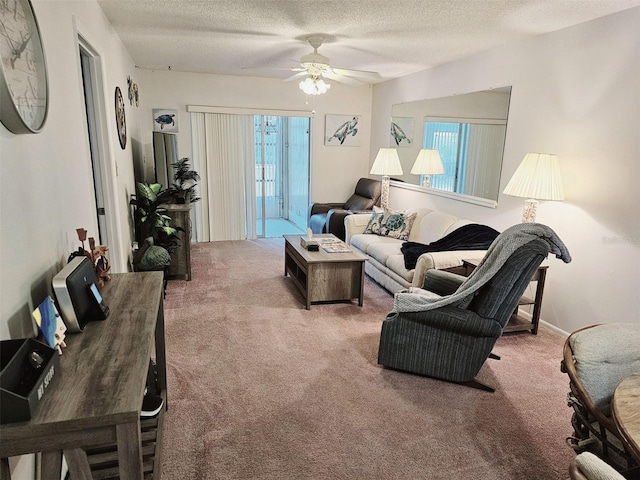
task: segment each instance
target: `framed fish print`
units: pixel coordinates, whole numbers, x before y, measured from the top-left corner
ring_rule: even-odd
[[[177,110],[169,109],[153,109],[153,113],[154,131],[165,132],[178,132],[178,121]]]
[[[325,140],[324,144],[328,146],[360,146],[362,136],[359,132],[360,124],[360,116],[356,115],[328,115],[325,116]]]
[[[413,145],[414,137],[414,127],[415,119],[412,117],[393,117],[391,121],[391,125],[390,132],[391,138],[390,147],[408,147]]]

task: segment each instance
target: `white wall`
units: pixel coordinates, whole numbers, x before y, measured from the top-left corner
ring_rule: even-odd
[[[434,98],[510,85],[512,91],[500,192],[528,151],[559,154],[566,198],[564,202],[540,202],[537,220],[552,227],[568,246],[573,258],[569,265],[552,257],[544,295],[542,319],[568,332],[585,325],[603,322],[640,322],[640,303],[637,299],[640,279],[640,111],[640,7],[481,54],[375,86],[373,96],[371,152],[388,145],[388,128],[393,104],[426,98]],[[390,205],[396,208],[423,206],[438,209],[502,229],[520,221],[524,199],[500,195],[496,210],[392,187]]]
[[[114,188],[117,203],[114,215],[119,232],[117,245],[109,245],[113,250],[121,249],[122,262],[112,262],[113,271],[125,271],[130,242],[128,211],[128,194],[133,185],[132,153],[138,133],[135,107],[126,106],[129,139],[125,151],[120,148],[115,128],[114,90],[118,85],[126,96],[128,75],[133,75],[135,66],[96,2],[34,0],[33,4],[40,26],[48,65],[50,102],[48,120],[42,132],[36,135],[13,135],[0,124],[0,222],[1,228],[0,255],[0,339],[33,336],[31,312],[50,291],[51,279],[66,262],[68,255],[80,245],[74,229],[85,227],[91,237],[97,235],[90,160],[78,57],[77,31],[83,34],[102,57],[104,69],[104,100],[108,133],[108,160],[110,169],[119,175],[109,179]],[[11,461],[15,479],[33,478],[33,456]]]
[[[295,82],[284,82],[278,79],[243,77],[155,70],[137,70],[141,86],[141,109],[144,115],[141,134],[145,155],[145,165],[153,161],[152,137],[153,125],[153,108],[178,109],[178,147],[180,157],[191,157],[191,132],[189,114],[186,110],[187,105],[313,111],[312,128],[311,176],[312,180],[310,196],[312,201],[335,201],[346,200],[353,191],[357,178],[368,175],[372,89],[369,85],[355,88],[333,83],[329,92],[324,95],[306,97]],[[324,146],[324,123],[326,114],[361,115],[359,132],[362,144],[358,147]]]

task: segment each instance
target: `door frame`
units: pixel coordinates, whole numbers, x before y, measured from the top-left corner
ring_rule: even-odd
[[[84,101],[83,105],[87,147],[86,153],[93,178],[94,202],[96,223],[99,233],[100,244],[109,245],[109,255],[114,271],[120,271],[125,262],[120,246],[120,229],[117,222],[118,214],[117,204],[115,200],[115,186],[108,180],[117,178],[110,160],[111,156],[107,124],[107,112],[103,77],[102,56],[92,45],[85,35],[78,30],[74,16],[74,25],[77,42],[77,64],[80,87],[80,93]],[[101,199],[105,213],[103,219],[99,219],[97,208]],[[83,67],[82,56],[86,59],[86,63]],[[85,98],[85,90],[89,94],[90,98]],[[88,74],[88,78],[84,78],[83,71]],[[84,83],[88,82],[86,89]]]

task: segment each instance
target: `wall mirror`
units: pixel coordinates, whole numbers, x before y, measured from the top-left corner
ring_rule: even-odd
[[[424,189],[430,193],[493,207],[497,205],[511,90],[510,86],[440,98],[422,100],[393,105],[389,145],[397,150],[404,174],[393,177],[403,182],[393,182],[394,186]],[[445,173],[429,176],[430,187],[422,187],[423,176],[410,173],[421,148],[438,149]]]

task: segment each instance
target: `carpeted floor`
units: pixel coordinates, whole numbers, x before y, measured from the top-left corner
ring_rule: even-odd
[[[308,312],[290,278],[284,276],[283,240],[277,239],[199,244],[192,245],[192,282],[170,281],[165,302],[169,409],[165,422],[162,476],[167,479],[443,479],[564,479],[574,452],[563,441],[571,433],[570,412],[565,400],[569,379],[559,371],[563,338],[542,327],[538,335],[519,334],[502,337],[494,350],[503,360],[488,360],[477,378],[497,388],[494,394],[458,385],[381,368],[376,362],[380,325],[392,305],[392,295],[367,278],[363,308],[351,303],[314,305]]]

